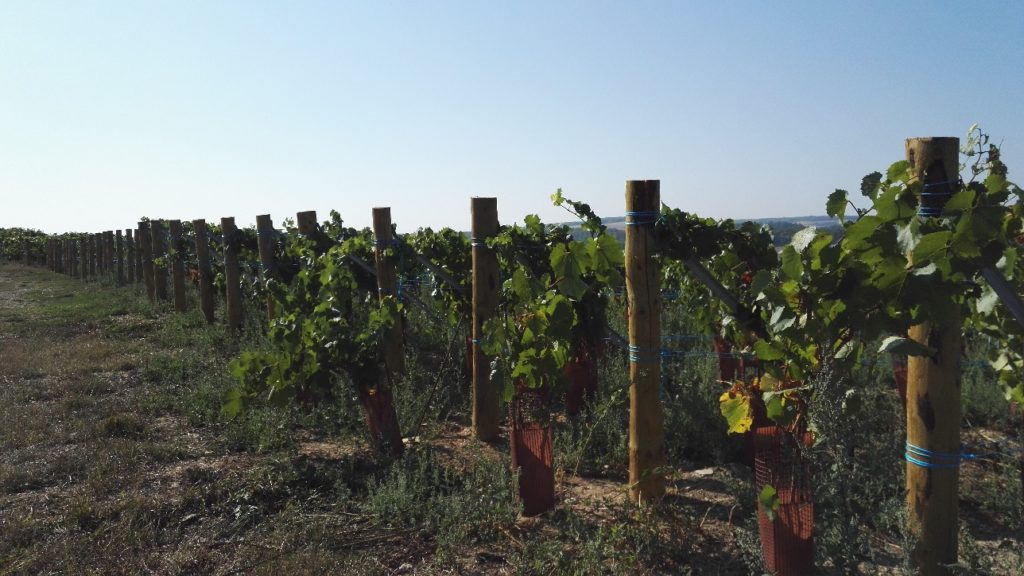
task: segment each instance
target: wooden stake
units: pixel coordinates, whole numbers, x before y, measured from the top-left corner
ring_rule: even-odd
[[[112,231],[107,231],[103,233],[105,249],[105,265],[108,275],[112,280],[116,280],[115,273],[115,255],[113,233]]]
[[[103,265],[103,250],[102,233],[94,233],[92,236],[95,253],[94,251],[95,264],[97,273],[97,277],[102,278],[105,271]]]
[[[645,502],[661,497],[664,493],[664,475],[660,469],[666,464],[664,440],[663,410],[659,397],[660,375],[660,273],[652,257],[656,249],[651,229],[660,209],[660,181],[655,180],[626,182],[625,272],[626,280],[630,359],[629,484],[631,500]]]
[[[206,320],[211,325],[214,321],[213,277],[209,254],[209,241],[206,223],[202,218],[193,221],[199,278],[200,306]]]
[[[127,282],[131,284],[135,283],[136,271],[136,263],[134,238],[132,229],[125,229],[126,258],[127,270]]]
[[[136,260],[135,264],[136,270],[136,283],[143,283],[145,280],[144,276],[143,253],[141,246],[143,231],[141,227],[137,227],[135,235],[136,243],[136,252],[135,256]]]
[[[498,437],[501,414],[500,395],[497,385],[490,377],[490,365],[492,358],[484,354],[478,343],[483,337],[483,324],[497,314],[498,294],[498,268],[496,254],[485,245],[486,240],[496,235],[499,229],[496,198],[491,197],[473,197],[471,201],[472,269],[472,308],[473,312],[472,339],[473,346],[472,421],[476,438],[485,441],[495,441]]]
[[[397,297],[397,283],[394,253],[398,249],[392,231],[390,207],[379,207],[372,210],[373,226],[375,241],[375,257],[378,292],[381,301],[390,296]],[[403,337],[401,319],[398,319],[391,329],[384,343],[383,355],[387,372],[386,376],[389,387],[401,377],[405,370]]]
[[[180,220],[171,220],[169,224],[170,237],[172,280],[174,299],[174,307],[176,312],[186,312],[186,306],[184,272],[184,262],[181,247],[182,226]]]
[[[154,282],[157,299],[164,301],[168,300],[167,282],[168,276],[168,268],[166,260],[167,252],[167,239],[165,226],[162,220],[159,219],[151,221],[152,246],[154,260],[160,260],[159,263],[154,262]]]
[[[909,338],[938,350],[935,358],[908,356],[907,372],[907,455],[906,478],[908,527],[917,541],[912,557],[919,574],[929,576],[951,573],[943,566],[956,563],[958,555],[958,496],[961,410],[960,365],[962,353],[959,302],[950,302],[949,324],[924,323],[910,327]],[[914,178],[925,183],[927,196],[922,197],[922,215],[940,213],[948,197],[940,193],[955,191],[959,177],[959,140],[955,138],[915,138],[906,140],[906,156],[911,165]]]
[[[264,282],[278,278],[274,254],[274,246],[275,248],[274,236],[276,232],[273,227],[271,216],[269,215],[257,215],[256,220],[257,226],[258,246]],[[268,293],[266,305],[268,320],[272,320],[274,316],[274,302],[272,297]]]
[[[238,233],[233,217],[225,217],[221,219],[223,240],[224,260],[224,270],[226,289],[226,315],[227,325],[230,330],[236,332],[240,330],[242,319],[239,258]]]
[[[78,240],[74,238],[69,238],[70,250],[70,275],[73,279],[78,277],[78,260],[79,256],[78,252],[79,248],[79,244]],[[27,259],[23,260],[23,264],[27,265]]]
[[[92,240],[93,250],[91,266],[96,270],[94,275],[98,278],[102,278],[105,272],[103,264],[103,250],[102,233],[96,233],[91,236]]]
[[[124,256],[125,252],[124,247],[124,241],[122,236],[122,232],[119,228],[115,233],[115,255],[114,259],[116,263],[117,285],[120,286],[125,284],[125,275]]]
[[[321,255],[326,251],[327,247],[321,235],[315,211],[307,211],[297,213],[296,218],[296,222],[299,234],[313,241],[315,246],[314,252]]]
[[[155,271],[153,259],[152,234],[149,221],[138,222],[138,228],[139,252],[142,259],[142,270],[148,298],[152,302],[156,300],[155,284],[154,280],[155,276]]]

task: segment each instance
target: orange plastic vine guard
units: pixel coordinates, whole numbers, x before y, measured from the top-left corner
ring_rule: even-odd
[[[590,402],[596,397],[598,389],[597,369],[593,360],[588,356],[582,356],[567,363],[564,370],[570,384],[566,394],[566,412],[571,417],[577,416],[586,406]]]
[[[758,504],[759,530],[765,562],[769,570],[779,576],[807,576],[814,573],[813,506],[809,465],[801,455],[792,435],[779,426],[764,426],[754,429],[755,457],[755,484],[758,494],[768,483],[776,489],[779,502],[774,519],[769,519],[762,505]],[[805,445],[810,445],[810,434],[804,434],[802,439]]]
[[[519,473],[519,496],[522,503],[524,516],[535,516],[553,508],[555,504],[552,435],[550,424],[547,420],[534,418],[539,411],[547,412],[548,402],[544,391],[525,389],[520,388],[511,404],[511,438],[510,442],[512,465],[513,470]]]

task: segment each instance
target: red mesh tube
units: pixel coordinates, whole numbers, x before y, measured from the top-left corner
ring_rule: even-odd
[[[753,434],[756,454],[755,459],[755,482],[757,493],[770,483],[776,490],[780,503],[773,520],[769,519],[762,506],[758,503],[758,515],[759,529],[765,561],[768,569],[779,576],[806,576],[814,573],[813,510],[813,503],[810,487],[810,472],[806,461],[802,458],[792,435],[777,426],[763,426],[755,429]],[[809,445],[809,435],[804,435],[804,443]]]
[[[577,416],[586,405],[596,397],[598,387],[597,368],[590,356],[582,356],[567,363],[564,370],[565,374],[569,380],[569,388],[566,394],[566,411],[569,416]]]
[[[523,516],[535,516],[553,508],[555,503],[552,437],[551,428],[542,412],[547,410],[546,396],[534,390],[520,390],[511,404],[511,417],[512,425],[510,446],[513,471],[519,471],[519,497],[523,503]]]
[[[391,390],[379,390],[368,391],[360,395],[365,413],[366,421],[371,442],[376,450],[381,453],[396,456],[402,453],[404,448],[395,410]]]

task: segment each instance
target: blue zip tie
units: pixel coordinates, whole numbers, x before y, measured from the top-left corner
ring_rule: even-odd
[[[482,247],[486,247],[486,243],[485,240],[480,240],[475,237],[470,237],[470,244],[472,248]]]
[[[638,345],[628,344],[629,360],[631,363],[652,364],[660,363],[661,357],[661,351],[659,348],[657,357],[653,359],[649,357],[645,359],[643,357],[642,350]]]
[[[906,450],[904,457],[906,461],[921,467],[939,469],[946,469],[959,468],[961,461],[961,453],[945,453],[928,450],[906,441]]]
[[[625,224],[626,226],[647,225],[655,223],[660,216],[660,212],[655,210],[656,211],[627,211],[625,215],[626,219]]]
[[[959,184],[959,181],[946,180],[948,181],[935,182],[931,183],[925,183],[923,187],[926,188],[942,186],[949,185],[955,185]]]
[[[481,340],[477,338],[471,338],[471,344],[475,345],[479,345],[481,342]]]

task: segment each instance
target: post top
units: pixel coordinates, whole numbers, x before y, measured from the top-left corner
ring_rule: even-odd
[[[907,142],[915,141],[928,142],[935,142],[935,143],[952,141],[959,142],[959,137],[943,136],[928,136],[926,137],[910,137],[906,138]]]

